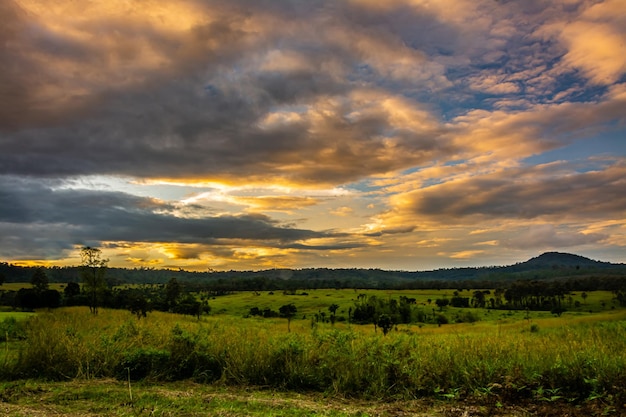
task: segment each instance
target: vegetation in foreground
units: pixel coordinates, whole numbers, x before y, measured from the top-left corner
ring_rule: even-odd
[[[607,413],[618,413],[625,400],[622,387],[626,385],[626,338],[626,311],[617,310],[585,317],[535,319],[531,324],[526,321],[483,323],[479,326],[464,324],[449,328],[405,326],[386,335],[372,328],[343,323],[311,326],[309,320],[294,320],[288,333],[283,319],[243,319],[229,316],[205,317],[199,320],[186,316],[156,312],[139,320],[125,311],[102,309],[96,317],[83,306],[41,312],[24,323],[23,332],[27,342],[8,341],[0,356],[0,379],[7,380],[41,378],[52,380],[86,380],[114,378],[120,382],[141,380],[146,382],[186,380],[226,387],[251,387],[298,392],[315,392],[331,397],[408,401],[426,398],[438,400],[470,401],[495,410],[514,404],[572,404],[582,408],[593,403]]]
[[[607,415],[607,408],[602,402],[592,401],[579,405],[527,401],[513,405],[487,406],[478,403],[425,399],[387,402],[358,400],[324,395],[317,393],[280,392],[264,389],[244,388],[199,384],[188,381],[153,384],[140,382],[131,384],[130,391],[127,382],[110,379],[55,382],[37,380],[22,380],[14,382],[0,383],[0,415],[11,417],[35,417],[40,416],[75,417],[98,416],[133,417],[140,416],[179,417],[214,416],[228,417],[251,416],[295,417],[314,416],[337,417],[389,417],[393,416],[416,417],[465,417],[469,416],[512,417],[551,416],[587,417],[595,415]]]

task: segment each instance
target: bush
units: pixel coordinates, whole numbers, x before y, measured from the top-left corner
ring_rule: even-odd
[[[25,326],[23,321],[19,321],[13,317],[9,317],[0,322],[0,342],[7,342],[7,337],[9,341],[21,340],[25,340],[26,336]]]
[[[456,323],[474,323],[480,320],[479,316],[478,315],[471,311],[462,311],[456,318]]]
[[[192,378],[200,382],[211,382],[220,378],[222,374],[222,367],[218,360],[209,353],[210,349],[206,346],[202,346],[201,341],[207,342],[205,337],[201,339],[199,333],[191,333],[181,328],[179,325],[175,325],[171,332],[171,341],[169,345],[171,354],[168,372],[170,379],[178,380],[183,379]]]
[[[130,380],[141,380],[149,377],[157,379],[166,373],[170,359],[170,354],[168,351],[150,347],[148,348],[141,348],[135,349],[126,353],[120,363],[116,366],[115,373],[118,379],[126,379],[130,376]]]
[[[444,324],[448,324],[449,322],[448,318],[445,315],[441,314],[437,314],[435,318],[436,323],[440,326]]]

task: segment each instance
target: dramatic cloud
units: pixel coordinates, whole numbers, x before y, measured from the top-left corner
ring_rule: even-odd
[[[517,219],[554,218],[562,221],[570,218],[587,219],[603,218],[608,215],[618,217],[626,211],[626,196],[623,192],[626,186],[626,166],[622,164],[612,165],[602,171],[576,172],[556,164],[529,168],[515,168],[498,171],[488,174],[457,179],[418,190],[394,196],[393,201],[397,201],[397,210],[409,212],[417,218],[426,217],[439,222],[472,222],[482,218],[513,218]]]
[[[93,241],[118,242],[139,242],[195,244],[217,244],[238,240],[240,245],[263,244],[270,242],[275,245],[283,246],[315,238],[331,237],[328,233],[317,232],[282,226],[264,214],[201,216],[180,216],[188,213],[171,204],[149,198],[133,196],[125,193],[51,188],[29,181],[4,179],[0,193],[0,229],[3,243],[21,242],[12,252],[13,257],[29,257],[34,252],[46,253],[50,248],[71,249],[73,244],[88,244]],[[50,228],[51,233],[44,232],[45,228]],[[191,215],[195,211],[192,206]]]
[[[583,250],[593,258],[620,261],[626,240],[624,187],[626,104],[626,14],[621,0],[503,1],[440,0],[260,1],[164,0],[87,2],[28,0],[8,0],[0,4],[0,147],[0,259],[73,263],[80,244],[101,245],[116,264],[228,268],[351,266],[416,269],[471,262],[490,265],[537,255],[532,248]]]
[[[549,248],[559,247],[565,249],[578,246],[595,243],[607,237],[606,235],[598,234],[588,234],[577,232],[569,232],[571,231],[559,232],[552,224],[538,225],[519,231],[514,238],[508,239],[503,242],[503,246],[518,249],[526,249]]]

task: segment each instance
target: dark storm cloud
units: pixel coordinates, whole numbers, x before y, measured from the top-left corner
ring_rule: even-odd
[[[287,245],[293,242],[330,235],[301,229],[284,227],[265,215],[228,215],[209,217],[182,218],[174,216],[175,206],[152,199],[133,196],[119,192],[113,192],[67,189],[52,189],[34,182],[0,177],[0,232],[3,248],[16,248],[8,253],[3,249],[3,256],[16,256],[16,251],[28,256],[38,253],[71,248],[74,244],[85,244],[89,242],[114,241],[200,243],[214,243],[221,240],[258,241],[273,241],[280,245]]]
[[[332,113],[316,119],[317,126],[306,116],[299,122],[262,129],[257,122],[267,114],[258,110],[259,106],[268,109],[263,97],[245,97],[244,92],[192,94],[192,86],[181,82],[149,93],[118,97],[97,119],[86,119],[69,130],[65,128],[30,129],[4,136],[1,144],[0,169],[3,174],[50,176],[104,174],[175,178],[213,176],[235,179],[250,176],[281,176],[301,182],[319,181],[337,183],[356,179],[374,172],[383,172],[428,159],[423,152],[439,154],[442,146],[425,133],[398,130],[394,133],[403,151],[394,159],[379,136],[386,130],[392,131],[386,114],[373,115],[362,121],[349,121],[346,116],[359,108],[349,103],[331,109]],[[295,164],[293,171],[287,172],[282,169],[283,164]],[[273,95],[293,95],[298,93],[274,90]],[[300,84],[300,90],[307,86]],[[289,83],[288,78],[281,83]]]

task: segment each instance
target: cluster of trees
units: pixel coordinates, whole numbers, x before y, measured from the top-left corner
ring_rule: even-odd
[[[444,324],[448,324],[448,319],[443,313],[444,309],[449,306],[466,309],[475,308],[481,308],[511,310],[534,310],[549,311],[559,316],[566,311],[566,304],[571,306],[574,302],[567,285],[560,281],[532,281],[525,280],[512,283],[508,288],[497,288],[493,290],[475,290],[467,297],[462,296],[462,290],[455,290],[452,298],[442,297],[434,300],[428,299],[428,305],[434,303],[431,314],[429,310],[416,305],[415,299],[402,296],[398,299],[382,298],[373,295],[359,294],[353,308],[349,309],[349,320],[354,323],[361,324],[369,323],[381,328],[385,334],[394,325],[414,322]],[[465,311],[457,314],[454,320],[458,322],[473,322],[478,320],[478,316],[470,311]],[[614,290],[615,297],[621,306],[626,306],[626,290]],[[587,294],[583,292],[579,295],[586,301]]]
[[[432,315],[426,313],[423,308],[418,308],[415,299],[402,296],[397,299],[389,298],[385,299],[374,295],[359,294],[354,307],[349,309],[349,320],[354,323],[360,324],[373,323],[376,327],[380,327],[385,335],[395,325],[416,322],[426,323],[429,322],[436,323],[440,325],[448,323],[447,318],[442,314],[438,314],[433,310]]]
[[[614,290],[613,292],[617,301],[618,301],[620,306],[626,306],[626,289],[624,290]]]
[[[15,294],[14,303],[17,306],[22,308],[31,310],[37,308],[55,308],[60,306],[62,298],[58,290],[49,289],[49,284],[47,276],[44,270],[40,268],[36,269],[31,279],[32,288],[22,288]]]
[[[100,307],[129,310],[139,318],[146,316],[148,312],[155,310],[191,315],[199,317],[210,310],[208,303],[208,296],[204,295],[198,300],[191,291],[179,283],[176,278],[171,278],[166,285],[145,285],[136,287],[116,288],[114,290],[106,278],[108,260],[103,258],[99,249],[88,247],[81,249],[82,269],[82,286],[75,282],[70,282],[66,284],[62,292],[49,288],[49,280],[45,269],[39,268],[35,269],[30,279],[33,288],[23,288],[18,291],[3,291],[0,299],[0,303],[25,310],[31,310],[39,308],[55,308],[63,305],[67,306],[84,305],[89,307],[92,314],[97,314]]]
[[[562,302],[569,292],[562,283],[558,282],[532,281],[517,281],[504,291],[504,297],[508,308],[517,309],[542,310],[549,310],[562,307]]]
[[[265,318],[276,317],[280,317],[288,319],[288,329],[290,332],[290,323],[292,319],[297,313],[297,308],[294,303],[290,303],[280,307],[278,312],[275,311],[268,308],[261,310],[257,307],[253,307],[250,309],[249,316],[260,316]]]

